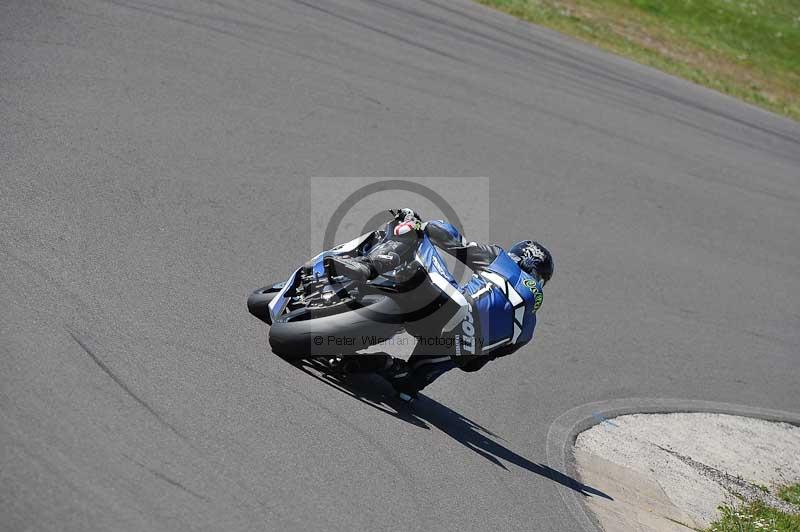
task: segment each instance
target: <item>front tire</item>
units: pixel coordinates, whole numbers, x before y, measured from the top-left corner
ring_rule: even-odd
[[[266,287],[263,287],[251,293],[247,300],[248,311],[256,317],[267,324],[272,325],[272,321],[270,313],[269,304],[273,300],[283,287],[283,283],[280,283]]]

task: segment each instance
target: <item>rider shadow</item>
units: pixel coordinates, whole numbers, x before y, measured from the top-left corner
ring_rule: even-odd
[[[325,366],[315,361],[303,360],[289,362],[294,366],[312,377],[373,408],[421,428],[430,430],[431,424],[463,445],[499,467],[508,470],[501,459],[571,489],[580,494],[588,497],[595,496],[613,500],[610,496],[546,465],[533,462],[499,443],[503,438],[472,420],[456,412],[442,404],[424,395],[420,395],[413,405],[409,405],[396,397],[390,385],[377,375],[371,374],[332,375],[325,372]]]
[[[285,361],[315,379],[367,405],[384,413],[424,429],[431,430],[428,425],[415,417],[405,403],[397,398],[391,386],[378,376],[374,374],[361,374],[339,375],[328,373],[324,364],[313,360],[303,359]]]

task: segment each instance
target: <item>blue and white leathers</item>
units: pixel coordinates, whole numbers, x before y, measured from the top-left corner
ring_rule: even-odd
[[[456,355],[491,355],[493,351],[511,351],[532,340],[536,321],[536,312],[542,302],[542,284],[520,269],[516,262],[500,247],[467,242],[455,227],[444,221],[433,221],[425,224],[424,231],[434,245],[457,258],[476,273],[468,284],[458,289],[470,302],[469,314],[461,320],[460,342]]]
[[[541,285],[533,278],[521,270],[505,252],[501,252],[488,268],[475,275],[463,289],[473,299],[474,317],[478,321],[481,334],[475,354],[484,354],[502,346],[517,346],[526,344],[532,339],[536,321],[535,309],[537,304],[535,294],[541,294]]]

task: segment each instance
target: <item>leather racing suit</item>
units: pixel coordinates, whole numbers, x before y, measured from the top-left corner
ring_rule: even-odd
[[[393,379],[402,379],[401,387],[411,392],[420,390],[448,371],[456,367],[468,372],[477,371],[491,361],[511,354],[532,340],[536,322],[536,314],[543,301],[542,283],[520,269],[516,262],[499,246],[468,242],[453,225],[443,221],[428,221],[420,228],[437,248],[453,256],[473,271],[473,277],[464,285],[460,287],[450,275],[449,280],[463,299],[454,294],[455,303],[462,308],[466,301],[464,317],[449,331],[444,330],[440,333],[453,338],[452,347],[444,350],[419,341],[407,363],[408,373]]]

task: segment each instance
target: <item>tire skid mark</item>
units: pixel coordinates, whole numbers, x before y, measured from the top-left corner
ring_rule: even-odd
[[[501,32],[505,38],[515,38],[532,45],[533,49],[525,47],[525,49],[540,56],[542,49],[554,52],[561,62],[574,68],[579,72],[584,72],[612,82],[616,82],[635,90],[641,91],[647,94],[654,94],[673,102],[679,103],[698,110],[706,112],[716,117],[728,120],[743,126],[752,128],[768,135],[772,135],[792,144],[800,144],[800,138],[769,127],[747,122],[722,111],[689,100],[662,88],[656,84],[640,81],[632,77],[613,74],[588,62],[581,54],[569,52],[560,47],[529,35],[524,35],[513,32],[489,20],[453,8],[440,3],[435,0],[420,0],[424,3],[437,7],[442,10],[495,30]],[[509,42],[487,34],[480,34],[486,38],[504,44]],[[780,155],[786,156],[785,152],[781,151]],[[757,149],[765,149],[762,145]],[[564,57],[568,58],[565,62]]]
[[[136,465],[147,471],[159,479],[188,493],[193,496],[202,500],[208,502],[208,498],[187,487],[180,482],[155,469],[153,469],[127,455],[122,454]]]
[[[359,20],[302,0],[294,0],[295,3],[326,14],[332,17],[398,41],[415,48],[421,49],[436,55],[449,59],[458,63],[469,65],[475,67],[480,67],[480,65],[473,62],[456,56],[438,48],[421,43],[394,33],[363,22]]]
[[[54,285],[58,288],[58,292],[62,294],[66,294],[65,300],[71,300],[77,308],[83,311],[88,311],[89,306],[77,293],[70,289],[67,285],[50,274],[47,269],[34,263],[33,261],[23,258],[15,253],[11,248],[1,250],[11,261],[15,261],[22,265],[26,270],[39,277],[45,281]]]
[[[167,428],[182,440],[187,440],[186,436],[179,431],[171,424],[167,421],[147,402],[141,398],[117,375],[113,371],[104,361],[100,359],[91,347],[83,340],[71,330],[65,328],[74,341],[86,352],[96,365],[133,399],[157,419],[163,426]]]
[[[242,361],[238,361],[234,358],[223,356],[217,351],[182,341],[160,340],[144,337],[148,341],[205,353],[221,361],[234,367],[240,367],[267,381],[273,386],[279,386],[286,392],[294,395],[325,412],[351,430],[354,434],[358,434],[361,438],[375,449],[378,455],[394,468],[409,486],[413,484],[413,479],[408,467],[399,462],[389,448],[366,431],[362,429],[342,415],[337,413],[328,406],[323,401],[315,399],[261,371]],[[219,467],[221,472],[226,475],[226,465],[207,457],[210,462]],[[273,514],[276,510],[256,499],[259,505]],[[154,474],[158,474],[130,457],[125,457]],[[332,386],[332,384],[309,372],[300,370],[309,375]],[[251,491],[237,481],[233,481],[245,492]],[[414,501],[420,504],[420,499],[412,489]],[[345,390],[335,387],[340,391],[354,398],[359,399]],[[76,342],[80,342],[73,333]],[[378,408],[386,413],[391,412]]]

